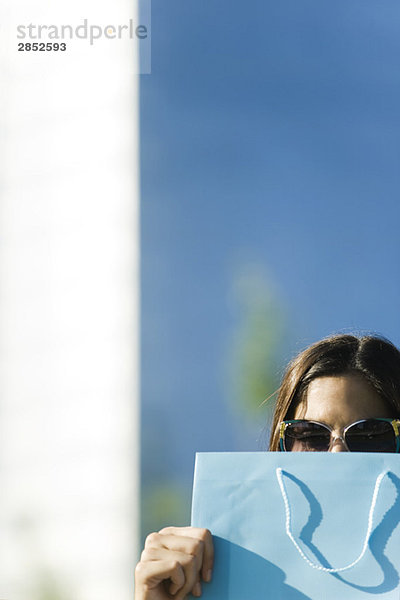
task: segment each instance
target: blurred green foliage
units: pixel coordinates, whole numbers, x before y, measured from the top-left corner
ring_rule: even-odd
[[[157,531],[166,526],[184,526],[190,524],[191,485],[186,485],[171,482],[155,482],[142,487],[142,518],[141,527],[143,542],[146,536],[153,531]]]
[[[271,278],[261,266],[249,265],[240,270],[234,281],[234,301],[235,323],[232,341],[228,354],[227,369],[229,405],[236,415],[249,421],[259,420],[261,414],[269,416],[273,411],[275,396],[280,380],[279,365],[285,333],[285,307]],[[269,397],[265,405],[265,410],[261,411],[261,405]]]

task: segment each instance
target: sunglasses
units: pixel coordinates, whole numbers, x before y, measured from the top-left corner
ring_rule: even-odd
[[[324,452],[329,450],[334,440],[340,439],[349,452],[381,452],[398,453],[400,448],[400,440],[399,431],[400,419],[380,418],[370,418],[361,420],[351,424],[344,428],[342,435],[333,437],[333,431],[328,425],[314,421],[306,420],[285,420],[280,423],[280,451],[293,451]]]

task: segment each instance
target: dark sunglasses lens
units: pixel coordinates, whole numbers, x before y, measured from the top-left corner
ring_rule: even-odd
[[[286,426],[284,434],[284,446],[286,451],[302,451],[300,452],[309,451],[315,452],[320,451],[327,451],[330,444],[330,431],[323,426],[315,423],[303,421],[305,422],[291,423]]]
[[[353,452],[395,452],[396,446],[396,437],[392,426],[390,422],[374,419],[370,419],[354,424],[346,431],[345,438],[349,450]]]

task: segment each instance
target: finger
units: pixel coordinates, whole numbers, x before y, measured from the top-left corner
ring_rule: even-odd
[[[175,580],[171,579],[171,583],[169,587],[170,594],[173,595],[179,591],[183,596],[191,592],[195,595],[199,592],[197,587],[194,593],[193,591],[200,578],[200,572],[201,562],[199,557],[191,554],[175,551],[160,546],[148,547],[143,550],[141,557],[141,562],[146,563],[151,562],[156,563],[160,561],[168,559],[181,565],[184,573],[184,582],[179,578]]]
[[[172,582],[168,590],[171,595],[175,595],[176,593],[180,591],[183,598],[186,598],[187,594],[190,593],[196,597],[200,597],[202,592],[201,585],[199,579],[193,585],[192,589],[188,589],[188,587],[183,585],[178,584],[174,582]]]
[[[200,568],[199,559],[194,555],[187,553],[173,550],[159,546],[160,547],[148,547],[144,549],[141,555],[141,562],[147,562],[163,560],[167,560],[179,562],[182,567],[190,566],[192,568],[199,574]]]
[[[195,597],[200,597],[202,592],[202,586],[201,588],[200,578],[198,578],[193,588],[192,593]]]
[[[168,534],[181,537],[182,536],[197,539],[204,543],[202,571],[202,579],[207,582],[211,580],[214,561],[214,547],[211,532],[207,529],[191,527],[167,527],[159,531],[160,534]]]
[[[202,559],[204,547],[204,542],[199,539],[191,537],[167,534],[159,533],[152,533],[147,538],[145,544],[145,548],[161,548],[181,552],[195,556],[199,556]]]
[[[198,573],[194,583],[191,589],[187,589],[190,587],[186,585],[186,589],[182,589],[184,586],[179,584],[175,582],[172,582],[169,588],[169,593],[174,596],[180,589],[184,596],[189,592],[196,597],[201,597],[202,591],[199,574]]]
[[[181,536],[152,533],[146,541],[145,548],[142,554],[142,558],[146,560],[153,560],[165,558],[165,553],[167,552],[177,560],[184,566],[190,563],[190,568],[193,568],[198,575],[201,571],[203,563],[204,543],[202,540]]]
[[[177,561],[173,559],[165,559],[167,560],[141,561],[137,564],[135,571],[135,582],[141,585],[146,585],[150,589],[154,589],[163,581],[169,579],[177,586],[177,590],[183,588],[186,582],[184,570],[181,564]]]
[[[197,557],[200,569],[203,562],[204,544],[203,540],[195,538],[182,536],[158,533],[154,533],[146,541],[145,548],[162,548],[180,552]]]

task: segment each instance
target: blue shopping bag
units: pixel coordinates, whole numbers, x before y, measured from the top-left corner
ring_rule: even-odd
[[[372,598],[391,600],[400,600],[400,456],[395,454],[373,453],[271,453],[199,453],[196,457],[192,509],[192,526],[209,528],[213,535],[215,550],[215,564],[212,582],[204,586],[204,600],[354,600]]]

